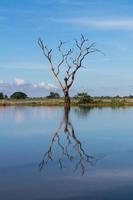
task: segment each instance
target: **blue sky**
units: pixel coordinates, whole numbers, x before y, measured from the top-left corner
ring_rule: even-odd
[[[30,86],[26,91],[32,90],[33,86],[35,86],[40,89],[41,88],[39,95],[43,95],[44,89],[55,89],[56,85],[49,69],[49,66],[37,44],[38,37],[42,37],[49,47],[56,49],[60,39],[68,42],[68,46],[75,38],[79,38],[82,32],[91,42],[96,42],[96,46],[106,54],[106,57],[101,54],[89,55],[85,62],[87,69],[83,70],[77,74],[75,84],[72,90],[74,92],[86,90],[93,95],[124,95],[133,94],[133,22],[133,0],[50,0],[25,0],[21,1],[15,0],[0,0],[0,42],[1,46],[0,51],[0,90],[9,93],[13,91],[13,89],[22,89]]]

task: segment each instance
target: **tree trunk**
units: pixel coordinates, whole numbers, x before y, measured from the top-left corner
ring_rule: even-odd
[[[69,116],[70,111],[70,107],[64,106],[64,125],[65,123],[64,131],[67,132],[68,132]]]
[[[69,110],[70,108],[71,100],[68,92],[65,92],[64,97],[64,107],[68,108]]]

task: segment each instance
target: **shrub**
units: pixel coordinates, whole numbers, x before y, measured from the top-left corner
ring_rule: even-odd
[[[58,93],[50,92],[50,94],[45,98],[50,98],[53,99],[51,98],[56,99],[60,98],[60,95]]]
[[[86,93],[78,93],[76,98],[79,99],[78,103],[81,104],[83,104],[92,103],[93,101],[92,97]]]
[[[10,98],[15,99],[26,99],[27,97],[27,95],[25,93],[21,92],[17,92],[13,93],[10,97]]]
[[[6,95],[5,94],[4,99],[8,99],[8,96]]]
[[[1,91],[0,94],[0,99],[4,99],[4,95]]]

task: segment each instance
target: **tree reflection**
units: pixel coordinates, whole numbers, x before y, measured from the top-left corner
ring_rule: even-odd
[[[88,107],[80,106],[82,107],[78,107],[74,108],[75,113],[79,116],[77,117],[81,117],[81,118],[85,117],[85,119],[87,115],[88,116],[90,112],[93,108],[92,107]]]
[[[83,176],[86,170],[86,164],[94,165],[96,161],[95,157],[86,153],[86,152],[80,140],[76,135],[73,124],[72,123],[69,116],[70,112],[70,109],[64,108],[64,115],[62,120],[59,126],[55,132],[52,138],[48,149],[45,153],[40,163],[39,162],[39,167],[40,171],[50,162],[48,161],[53,161],[54,154],[53,156],[55,146],[58,145],[58,146],[60,150],[60,155],[58,161],[60,168],[65,168],[64,163],[65,159],[69,160],[69,161],[74,163],[74,169],[75,171],[79,170]],[[63,133],[62,131],[63,128]],[[63,140],[62,138],[63,136]]]

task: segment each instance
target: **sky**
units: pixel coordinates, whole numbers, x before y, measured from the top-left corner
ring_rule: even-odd
[[[26,92],[31,96],[43,96],[47,94],[52,90],[59,91],[58,87],[52,75],[48,64],[37,43],[39,36],[44,40],[48,47],[53,48],[54,52],[54,60],[56,65],[58,60],[56,52],[59,40],[66,41],[67,43],[67,47],[75,45],[73,42],[75,38],[80,38],[81,33],[88,38],[90,43],[95,42],[98,49],[105,53],[105,55],[99,53],[91,54],[86,58],[85,63],[86,69],[82,69],[77,75],[71,93],[74,94],[79,91],[85,91],[92,95],[114,95],[121,95],[121,96],[133,94],[133,11],[133,0],[25,0],[21,1],[15,0],[0,0],[0,84],[0,91],[8,94],[8,95],[17,90],[21,90]]]

